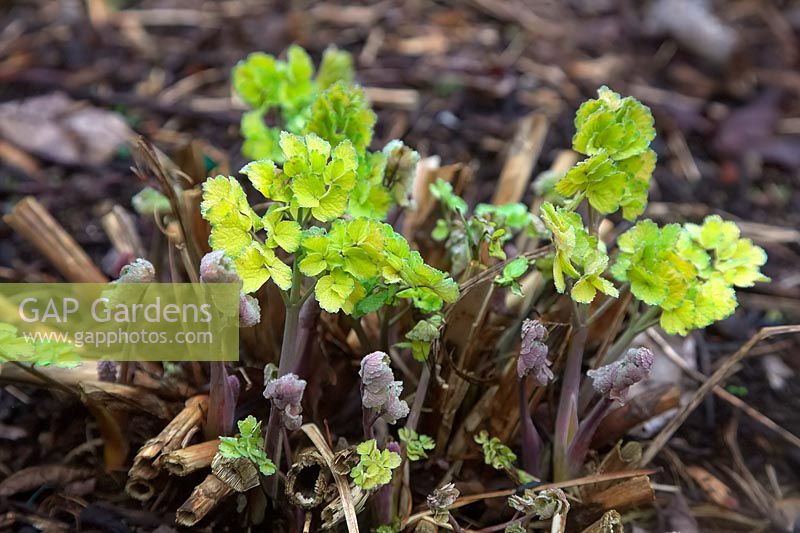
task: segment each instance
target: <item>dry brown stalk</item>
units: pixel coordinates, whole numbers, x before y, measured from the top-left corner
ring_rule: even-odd
[[[636,466],[641,458],[642,452],[642,447],[640,443],[635,441],[630,441],[623,446],[620,441],[606,455],[597,466],[595,470],[595,474],[602,474],[612,472],[619,472],[632,469]],[[604,482],[595,484],[582,486],[580,491],[583,499],[590,499],[592,495],[610,488],[613,482]]]
[[[637,476],[621,482],[613,484],[607,489],[601,492],[594,494],[588,499],[588,503],[593,504],[599,504],[601,511],[612,510],[627,510],[652,504],[655,500],[655,494],[648,476]]]
[[[136,227],[135,221],[131,214],[120,205],[114,205],[110,212],[104,215],[101,219],[101,224],[108,237],[116,251],[124,256],[133,257],[144,257],[144,249]]]
[[[212,473],[221,480],[233,490],[240,493],[245,492],[258,486],[260,482],[258,467],[248,457],[238,457],[234,458],[226,457],[217,452],[211,462]]]
[[[231,487],[212,474],[209,474],[202,483],[195,488],[189,497],[176,512],[176,523],[181,526],[188,527],[192,527],[205,517],[208,513],[234,491]]]
[[[334,467],[335,457],[318,427],[314,424],[305,424],[300,428],[310,439],[321,455],[331,472],[340,496],[323,510],[325,523],[332,526],[344,519],[349,533],[359,533],[356,507],[354,503],[354,494],[358,499],[359,509],[364,507],[368,494],[361,492],[363,498],[359,497],[360,488],[354,484],[352,488],[346,476],[338,473]]]
[[[161,454],[170,452],[181,447],[190,434],[197,431],[205,416],[208,406],[208,397],[204,395],[198,395],[186,401],[185,407],[175,417],[157,436],[146,441],[136,454],[133,464],[128,473],[128,480],[126,484],[126,492],[140,501],[144,501],[156,494],[151,481],[159,475],[160,471],[154,463]]]
[[[717,385],[712,388],[712,392],[720,398],[743,411],[749,416],[761,424],[775,432],[791,445],[800,448],[800,438],[791,433],[749,405],[741,399],[727,391],[722,387]],[[674,350],[658,332],[652,330],[647,333],[662,349],[667,357],[674,363],[685,373],[701,384],[707,377],[700,372],[688,366],[684,359]]]
[[[162,454],[155,461],[155,466],[166,470],[170,473],[177,476],[185,476],[198,470],[204,469],[209,467],[218,450],[220,439],[215,439]]]
[[[125,412],[138,412],[154,416],[163,420],[171,419],[175,411],[174,406],[158,397],[152,393],[137,387],[113,383],[97,381],[85,381],[78,383],[79,390],[89,398],[102,404],[111,409],[115,409]]]
[[[800,325],[790,325],[788,326],[767,327],[761,329],[736,352],[722,363],[717,369],[697,390],[689,401],[682,407],[674,418],[668,422],[646,450],[643,455],[641,464],[645,465],[652,461],[658,453],[666,444],[672,436],[703,400],[707,394],[728,377],[740,360],[744,358],[755,345],[762,340],[778,335],[800,333]]]
[[[541,151],[548,129],[548,120],[543,114],[533,112],[521,119],[517,127],[516,133],[509,146],[507,156],[492,202],[496,205],[514,203],[521,201],[527,188],[533,169]]]
[[[68,281],[79,283],[103,283],[108,281],[107,277],[100,271],[81,247],[34,197],[28,197],[24,198],[15,205],[9,214],[4,217],[5,222],[37,248]]]

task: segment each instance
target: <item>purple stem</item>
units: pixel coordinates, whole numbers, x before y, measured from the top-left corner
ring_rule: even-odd
[[[581,423],[568,450],[569,471],[571,476],[579,473],[589,449],[593,437],[600,424],[614,403],[615,401],[603,396],[589,412]]]
[[[569,473],[567,451],[573,439],[578,427],[578,400],[581,376],[581,369],[587,335],[587,329],[578,313],[582,313],[583,309],[579,307],[574,313],[574,331],[566,361],[555,427],[553,457],[554,455],[554,481],[562,481],[568,479]]]
[[[210,366],[209,410],[205,430],[205,435],[208,440],[222,436],[231,435],[233,428],[236,403],[235,392],[229,383],[225,363],[220,361],[211,361]]]
[[[522,441],[522,458],[524,470],[530,474],[539,477],[539,468],[542,446],[542,441],[532,421],[530,413],[530,407],[525,385],[526,380],[526,376],[518,379],[519,403],[519,407]]]

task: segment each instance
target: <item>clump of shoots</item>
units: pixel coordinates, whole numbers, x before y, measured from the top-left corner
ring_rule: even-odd
[[[389,483],[392,478],[392,471],[400,465],[402,461],[399,454],[388,449],[380,450],[375,439],[371,439],[361,443],[355,448],[360,461],[350,470],[350,475],[358,486],[365,490],[370,491]]]
[[[398,434],[400,441],[405,445],[406,455],[409,461],[417,461],[428,457],[426,452],[435,448],[435,441],[429,436],[422,434],[418,434],[415,430],[405,427],[399,429]]]
[[[271,476],[277,471],[276,467],[263,450],[264,441],[261,435],[261,422],[251,415],[245,419],[238,422],[239,433],[238,437],[220,437],[219,454],[224,457],[230,459],[244,458],[252,462],[263,476]]]
[[[619,95],[602,86],[596,99],[585,102],[576,113],[573,149],[587,157],[564,174],[555,185],[555,192],[563,196],[563,206],[544,201],[540,216],[551,233],[555,251],[552,263],[553,280],[558,293],[568,292],[575,303],[572,321],[572,335],[566,361],[554,436],[554,473],[556,480],[561,480],[577,467],[566,458],[578,430],[578,406],[586,403],[586,396],[579,401],[581,369],[586,341],[586,327],[589,319],[588,307],[600,293],[609,299],[618,297],[619,290],[606,276],[610,261],[605,244],[597,238],[602,217],[621,210],[623,218],[634,221],[645,212],[649,184],[656,161],[655,152],[649,148],[655,133],[651,111],[635,99]],[[768,281],[758,270],[766,261],[766,254],[749,240],[739,238],[739,230],[734,224],[712,215],[701,225],[688,224],[659,227],[649,219],[640,221],[616,240],[619,251],[609,272],[615,279],[629,286],[634,299],[631,311],[636,317],[609,350],[602,363],[609,363],[621,356],[637,334],[658,322],[668,332],[684,335],[730,316],[736,308],[735,287],[748,287],[758,281]],[[641,303],[650,306],[640,313]],[[584,205],[586,221],[581,213]]]

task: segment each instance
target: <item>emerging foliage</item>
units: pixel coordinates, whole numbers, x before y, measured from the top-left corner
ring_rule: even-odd
[[[456,276],[465,270],[470,261],[478,260],[484,247],[489,256],[504,261],[507,257],[503,246],[513,238],[516,233],[523,232],[531,236],[537,236],[537,221],[524,204],[518,203],[500,205],[478,204],[475,208],[472,216],[467,217],[467,203],[454,192],[451,184],[443,180],[439,179],[429,186],[431,194],[440,201],[444,217],[438,220],[431,236],[434,240],[444,241],[451,260],[451,272]],[[505,277],[503,286],[511,286],[512,290],[520,288]]]
[[[611,271],[616,279],[629,282],[634,295],[649,305],[661,307],[660,325],[668,332],[685,335],[693,329],[705,327],[732,314],[737,306],[735,287],[748,287],[759,281],[769,281],[758,269],[767,261],[766,253],[748,239],[739,238],[739,231],[734,223],[724,221],[715,215],[706,218],[702,225],[688,224],[684,225],[670,224],[660,228],[650,220],[642,220],[618,238],[618,245],[620,252]]]
[[[269,476],[276,472],[276,466],[269,458],[264,451],[264,440],[261,436],[261,422],[256,420],[251,414],[246,419],[238,421],[239,437],[220,437],[219,452],[223,457],[230,458],[245,458],[251,461],[258,467],[259,471],[262,475]]]
[[[426,451],[435,449],[435,441],[430,437],[423,434],[419,434],[411,428],[399,428],[398,434],[400,439],[404,444],[406,448],[406,455],[410,461],[417,461],[428,457]]]
[[[565,276],[578,280],[572,285],[571,294],[573,300],[582,303],[592,302],[598,291],[612,297],[618,297],[618,291],[611,282],[602,277],[609,261],[603,243],[587,231],[579,214],[562,207],[555,207],[546,201],[541,208],[541,217],[547,227],[552,233],[552,238],[556,249],[552,270],[556,289],[563,293],[566,288]]]
[[[0,360],[24,362],[37,366],[55,366],[65,368],[72,368],[79,364],[80,358],[73,345],[69,343],[46,340],[30,340],[19,334],[16,327],[7,323],[0,323]]]
[[[356,449],[359,456],[359,463],[351,469],[350,475],[358,486],[365,490],[372,490],[390,482],[392,478],[392,471],[400,465],[402,461],[400,455],[387,449],[379,450],[374,438],[359,444]]]
[[[504,444],[496,437],[490,437],[487,431],[483,430],[474,437],[475,442],[481,445],[485,464],[490,465],[494,468],[500,470],[504,469],[507,470],[513,469],[513,464],[517,457],[509,447]]]

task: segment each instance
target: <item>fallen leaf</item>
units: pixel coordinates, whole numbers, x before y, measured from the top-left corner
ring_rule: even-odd
[[[44,95],[0,104],[0,136],[20,149],[44,159],[67,165],[99,165],[109,161],[121,145],[133,138],[134,134],[119,114],[94,107],[87,103],[73,100],[63,93],[57,92]]]

